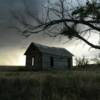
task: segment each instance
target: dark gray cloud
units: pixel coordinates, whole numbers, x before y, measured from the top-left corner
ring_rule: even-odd
[[[30,40],[26,39],[25,40],[23,36],[21,36],[21,33],[16,30],[12,28],[9,28],[9,26],[12,26],[17,24],[17,21],[13,18],[12,13],[12,11],[16,13],[17,10],[18,13],[17,14],[25,12],[25,6],[23,2],[24,0],[0,0],[0,64],[10,64],[14,63],[16,64],[18,60],[21,53],[22,55],[25,53],[21,51],[23,50],[24,48],[25,50],[27,43],[28,45]],[[41,6],[42,0],[25,0],[25,1],[28,8],[32,13],[33,14],[37,15],[39,12],[39,10]],[[14,61],[15,58],[16,63]]]
[[[19,31],[17,31],[13,29],[8,29],[9,26],[14,26],[12,25],[16,24],[16,22],[12,15],[11,11],[12,13],[12,9],[15,14],[17,10],[18,11],[23,12],[25,10],[25,6],[23,2],[24,0],[0,0],[0,47],[7,46],[16,46],[18,44],[19,46],[19,40],[23,39],[22,38],[18,32]],[[29,9],[30,10],[31,10],[33,14],[37,14],[39,13],[39,9],[41,2],[41,0],[25,0],[25,1],[26,4]]]
[[[12,10],[16,13],[17,10],[17,14],[22,13],[24,17],[25,11],[25,6],[23,2],[24,0],[0,0],[0,64],[8,64],[12,64],[12,60],[14,65],[14,59],[15,59],[17,63],[18,59],[17,59],[20,55],[21,54],[23,55],[25,50],[28,46],[30,43],[31,42],[36,42],[49,45],[53,46],[51,45],[61,46],[67,48],[69,46],[70,49],[71,47],[73,52],[74,46],[72,49],[72,44],[70,47],[69,44],[66,44],[62,45],[62,43],[59,43],[59,39],[48,38],[48,36],[47,36],[36,34],[26,39],[22,36],[21,37],[21,33],[14,29],[9,28],[9,26],[12,26],[17,24],[17,22],[13,17],[11,12]],[[25,0],[25,2],[26,5],[31,12],[33,14],[37,16],[37,15],[41,13],[42,5],[43,4],[48,0]],[[77,55],[78,51],[80,52],[80,50],[77,49],[76,53]],[[29,18],[26,19],[29,20]],[[23,49],[23,53],[22,51]]]

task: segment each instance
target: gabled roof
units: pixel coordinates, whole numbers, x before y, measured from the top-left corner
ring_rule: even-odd
[[[52,47],[50,47],[42,45],[35,43],[31,43],[27,50],[26,49],[25,55],[26,55],[30,52],[28,51],[32,51],[29,49],[33,49],[33,50],[35,49],[31,47],[35,47],[42,53],[46,53],[54,55],[62,56],[66,56],[69,57],[73,56],[73,54],[69,52],[69,51],[64,48]]]

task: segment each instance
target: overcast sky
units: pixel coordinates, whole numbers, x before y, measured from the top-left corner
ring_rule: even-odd
[[[56,46],[63,47],[67,49],[76,56],[80,56],[85,55],[88,57],[90,57],[98,53],[98,51],[96,51],[93,49],[92,48],[89,52],[89,47],[83,43],[84,44],[80,44],[79,45],[80,41],[77,41],[73,43],[72,42],[64,43],[66,39],[67,38],[63,38],[60,40],[59,38],[53,39],[55,38],[51,38],[45,35],[36,34],[31,36],[28,38],[23,37],[20,32],[14,29],[8,27],[11,26],[12,26],[17,23],[16,22],[14,18],[12,16],[11,11],[22,11],[23,13],[24,9],[23,0],[0,0],[0,65],[24,65],[25,59],[24,55],[23,55],[26,49],[31,42],[35,42],[40,43],[45,45]],[[32,9],[33,14],[38,15],[40,13],[41,9],[41,2],[42,4],[44,0],[26,0],[27,4],[29,7],[29,9]],[[95,38],[95,36],[92,37]],[[98,41],[93,41],[96,42]],[[92,55],[91,54],[92,52]]]

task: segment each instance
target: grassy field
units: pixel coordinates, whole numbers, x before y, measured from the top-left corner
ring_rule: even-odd
[[[56,71],[49,71],[51,72],[46,71],[44,72],[0,72],[0,100],[100,100],[100,71]]]

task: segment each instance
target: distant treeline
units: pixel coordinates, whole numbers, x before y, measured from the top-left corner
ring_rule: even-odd
[[[24,66],[9,66],[11,65],[8,66],[0,65],[0,72],[5,71],[16,71],[20,69],[24,69],[26,67]]]

